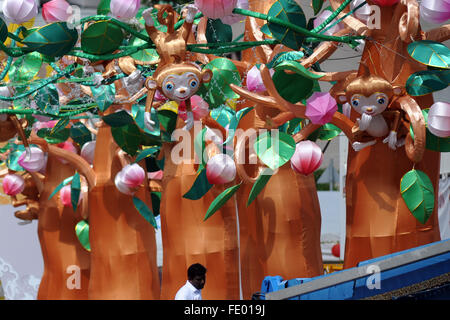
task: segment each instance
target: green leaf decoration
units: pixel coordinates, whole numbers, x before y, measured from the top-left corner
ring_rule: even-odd
[[[274,73],[272,78],[276,88],[279,94],[286,100],[294,104],[305,99],[310,96],[313,90],[314,86],[314,80],[307,78],[302,75],[296,73],[292,73],[288,74],[282,70],[279,70]]]
[[[339,135],[342,131],[342,130],[335,126],[335,125],[328,123],[324,125],[319,129],[318,139],[326,141],[331,140]]]
[[[49,114],[55,115],[59,115],[59,95],[55,85],[53,84],[49,84],[39,90],[33,100],[37,103],[36,104],[40,110]]]
[[[70,129],[70,137],[82,148],[84,144],[90,141],[92,141],[92,135],[91,133],[84,124],[80,122],[75,122],[77,123],[73,123]]]
[[[420,63],[428,66],[440,68],[449,69],[450,61],[450,49],[448,48],[442,43],[429,40],[422,40],[420,41],[413,42],[408,45],[407,50],[409,54],[412,58]]]
[[[233,41],[233,34],[231,26],[222,22],[220,19],[208,19],[207,24],[206,32],[206,36],[208,43],[229,42]]]
[[[51,132],[52,134],[59,131],[63,129],[69,124],[70,120],[71,119],[65,118],[61,119],[60,119],[51,130]]]
[[[274,66],[275,71],[285,70],[289,70],[294,72],[306,78],[314,80],[317,80],[323,77],[322,75],[313,74],[308,70],[300,63],[296,61],[283,61]]]
[[[421,96],[429,94],[447,88],[449,84],[450,70],[423,70],[425,71],[420,71],[413,74],[409,77],[406,83],[406,90],[409,95],[414,96]]]
[[[159,152],[160,148],[156,147],[153,147],[145,149],[139,153],[135,161],[133,162],[137,163],[143,160],[148,157],[153,155]]]
[[[47,128],[42,128],[44,129],[40,129],[37,133],[38,136],[44,139],[50,144],[57,144],[61,143],[65,141],[69,138],[70,134],[70,129],[68,128],[64,128],[60,130],[56,131],[53,131],[53,129]]]
[[[75,226],[75,232],[80,243],[85,250],[90,251],[91,251],[90,243],[89,238],[89,225],[88,221],[82,220]]]
[[[224,205],[237,191],[240,188],[241,184],[239,184],[229,188],[224,191],[214,199],[207,211],[206,216],[205,214],[204,221],[208,219]]]
[[[136,209],[155,229],[157,229],[157,225],[156,220],[154,215],[148,207],[145,202],[136,197],[133,197],[133,203]]]
[[[213,185],[209,183],[206,174],[206,168],[203,168],[197,175],[197,176],[191,188],[190,189],[183,197],[184,198],[192,200],[197,200],[203,197],[213,186]]]
[[[84,52],[92,54],[101,55],[105,54],[110,53],[118,49],[124,39],[124,34],[121,28],[108,21],[100,21],[94,23],[87,28],[81,35],[81,46]]]
[[[8,36],[8,28],[6,24],[3,19],[0,18],[0,40],[3,44],[5,42]]]
[[[211,117],[218,122],[221,126],[225,127],[230,124],[232,120],[235,116],[236,115],[236,111],[231,108],[230,107],[225,105],[221,105],[220,107],[213,109],[210,113]]]
[[[256,153],[263,163],[273,170],[275,170],[283,165],[290,160],[293,155],[294,155],[296,146],[295,141],[291,136],[283,132],[275,131],[276,134],[273,135],[271,131],[266,131],[257,138],[254,144],[254,146]]]
[[[157,115],[157,117],[159,121],[162,128],[170,135],[172,134],[176,127],[178,116],[175,112],[168,110],[158,110]]]
[[[38,28],[33,32],[27,35],[22,42],[32,49],[50,57],[60,57],[68,53],[75,45],[78,39],[78,33],[76,29],[68,29],[66,22],[55,22],[39,28]]]
[[[225,145],[231,142],[235,136],[235,132],[242,118],[246,115],[252,110],[255,108],[251,107],[247,107],[238,111],[235,116],[232,117],[229,123],[228,132],[228,136],[226,140],[223,144]]]
[[[13,64],[10,69],[8,74],[11,82],[27,82],[32,80],[38,73],[41,68],[43,61],[42,55],[38,52],[32,52],[18,58]]]
[[[157,49],[144,49],[146,50],[141,50],[131,55],[132,58],[137,60],[146,62],[157,61],[159,58],[159,56],[156,50]],[[131,41],[130,45],[135,46],[139,46],[143,45],[147,42],[146,41],[142,39],[136,37]],[[144,30],[140,33],[147,36],[147,34],[145,30]]]
[[[314,15],[317,15],[320,11],[321,10],[324,3],[324,0],[312,0],[312,6],[314,11]]]
[[[49,200],[55,195],[65,186],[72,182],[74,176],[70,176],[61,182],[54,190],[50,195],[48,199]]]
[[[107,110],[113,103],[115,99],[115,96],[116,92],[114,83],[113,83],[109,85],[100,85],[98,88],[94,86],[91,87],[92,93],[95,100],[99,109],[103,112]]]
[[[273,4],[268,13],[269,17],[274,17],[298,26],[304,28],[306,27],[306,19],[303,11],[299,5],[293,0],[278,0]],[[281,42],[281,43],[294,50],[299,50],[304,40],[304,35],[297,33],[290,29],[271,22],[269,19],[268,25],[273,37]]]
[[[433,184],[427,175],[421,171],[413,169],[405,174],[402,178],[400,184],[401,194],[404,201],[410,211],[420,223],[425,224],[430,217],[434,209],[434,202],[435,198]]]
[[[103,117],[102,118],[105,123],[112,127],[119,127],[134,123],[133,117],[126,111],[125,110],[121,110],[121,111],[116,112]]]
[[[267,68],[271,69],[272,68],[285,61],[293,61],[302,59],[304,57],[304,53],[301,51],[291,51],[289,52],[283,52],[279,53],[267,64]]]
[[[101,0],[98,5],[97,10],[97,14],[100,15],[108,15],[110,12],[110,4],[111,0]]]
[[[9,169],[15,171],[25,171],[25,169],[21,167],[18,163],[18,160],[21,155],[24,152],[19,150],[18,150],[10,153],[7,159],[6,164]]]
[[[253,186],[250,192],[249,197],[247,203],[247,207],[253,202],[260,193],[262,190],[266,185],[272,176],[274,172],[269,168],[265,168],[262,172]]]
[[[450,137],[444,138],[438,137],[431,133],[428,129],[428,115],[429,109],[423,109],[422,111],[425,121],[427,127],[426,134],[426,148],[433,151],[442,152],[450,152]],[[414,134],[412,126],[410,126],[410,133],[412,138],[414,139]]]
[[[218,58],[213,60],[204,67],[213,71],[213,76],[210,82],[204,84],[200,92],[205,92],[204,98],[209,104],[211,108],[215,108],[225,103],[229,99],[236,99],[240,97],[230,88],[230,84],[241,85],[241,78],[237,68],[231,60],[224,58]]]
[[[111,127],[111,132],[114,139],[117,144],[121,149],[127,153],[132,156],[136,155],[141,143],[142,135],[141,137],[141,132],[139,128],[134,122],[125,126],[119,127]]]
[[[78,172],[77,171],[73,177],[73,179],[71,185],[71,203],[74,211],[78,210],[77,209],[78,204],[81,192],[81,183],[80,176]]]
[[[260,29],[260,31],[268,37],[271,38],[273,38],[272,32],[270,30],[268,24],[264,24]]]

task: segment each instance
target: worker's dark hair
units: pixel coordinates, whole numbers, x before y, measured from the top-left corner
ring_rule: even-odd
[[[187,273],[188,279],[192,279],[197,276],[204,276],[206,273],[207,269],[202,265],[198,263],[194,263],[196,264],[192,264],[188,269]]]

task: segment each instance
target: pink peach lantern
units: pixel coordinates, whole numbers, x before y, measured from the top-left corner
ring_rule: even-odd
[[[208,160],[206,167],[206,172],[207,178],[210,184],[221,184],[228,183],[234,180],[236,176],[236,166],[233,159],[229,155],[225,154],[217,154]]]
[[[450,1],[422,0],[420,7],[420,17],[425,21],[435,24],[440,24],[445,22],[450,19]]]
[[[212,19],[219,19],[231,15],[233,10],[237,5],[237,0],[195,0],[195,5],[203,14],[205,16]]]
[[[6,0],[3,4],[3,13],[6,19],[10,22],[16,24],[21,24],[30,20],[35,17],[38,13],[38,6],[36,0]]]
[[[86,143],[85,143],[82,148],[80,153],[81,157],[85,159],[89,164],[93,164],[95,153],[96,141],[90,141]]]
[[[372,3],[376,5],[378,5],[382,7],[387,7],[392,6],[401,1],[399,0],[371,0]]]
[[[306,111],[305,115],[310,119],[313,124],[318,124],[323,125],[331,121],[334,114],[337,110],[337,103],[335,99],[327,92],[314,92],[312,96],[307,100]]]
[[[68,21],[69,17],[71,16],[69,8],[70,8],[70,4],[64,0],[53,0],[46,3],[42,5],[42,15],[45,21],[48,23],[60,21]]]
[[[145,172],[143,168],[139,165],[137,163],[125,166],[122,170],[123,174],[122,179],[123,177],[123,182],[127,187],[132,188],[136,188],[140,186],[144,181],[145,179]]]
[[[139,10],[140,6],[140,0],[111,0],[110,5],[111,12],[114,16],[118,18],[127,19],[134,18]]]
[[[233,14],[221,18],[221,20],[223,23],[231,25],[239,22],[245,19],[246,17],[239,14]],[[249,1],[247,0],[237,0],[236,8],[242,9],[249,10]]]
[[[191,97],[191,109],[193,113],[194,117],[194,120],[199,120],[209,114],[209,104],[201,97],[197,95],[195,95]]]
[[[24,179],[20,176],[15,174],[8,174],[4,177],[3,182],[3,190],[6,195],[11,196],[15,196],[23,191],[25,187],[25,183]]]
[[[68,141],[65,141],[56,145],[57,147],[73,153],[77,153],[77,151],[76,147],[72,143]],[[61,158],[58,158],[58,159],[61,163],[66,164],[68,163],[68,161]]]
[[[431,133],[439,137],[444,138],[450,137],[450,103],[442,102],[435,102],[430,108],[428,115],[428,128]]]
[[[312,141],[306,140],[307,141],[302,141],[297,144],[295,152],[291,159],[291,167],[297,172],[306,176],[312,173],[319,168],[323,160],[323,155],[322,151],[318,145]]]
[[[19,156],[18,163],[21,167],[30,172],[37,172],[44,168],[46,164],[46,160],[44,152],[39,148],[37,147],[30,147],[29,154],[27,157],[27,152],[25,151]]]
[[[71,185],[67,185],[62,188],[61,189],[59,193],[60,199],[62,203],[65,207],[72,207],[71,190]],[[78,202],[79,205],[82,199],[82,195],[81,193]]]

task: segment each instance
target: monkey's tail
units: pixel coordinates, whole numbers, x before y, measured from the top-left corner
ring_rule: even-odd
[[[168,33],[172,34],[175,30],[174,31],[176,13],[172,7],[171,5],[165,5],[167,4],[163,5],[159,5],[154,7],[158,9],[158,11],[157,18],[159,22],[160,23],[168,27]],[[167,15],[164,17],[165,13]]]

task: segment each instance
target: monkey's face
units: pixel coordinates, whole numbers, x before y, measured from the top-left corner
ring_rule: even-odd
[[[368,97],[360,94],[356,94],[352,95],[350,103],[354,110],[360,114],[365,114],[373,116],[380,114],[387,108],[389,102],[389,98],[385,93],[377,92]]]
[[[179,102],[184,101],[188,99],[194,95],[198,90],[200,86],[200,80],[197,74],[191,72],[187,72],[180,75],[176,74],[172,74],[166,77],[163,82],[161,88],[165,96],[171,100]]]

